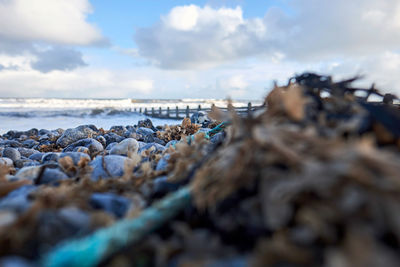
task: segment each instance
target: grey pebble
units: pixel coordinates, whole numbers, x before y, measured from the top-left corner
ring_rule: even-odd
[[[139,144],[138,143],[135,139],[131,138],[127,138],[125,139],[111,148],[110,153],[111,154],[123,155],[127,155],[130,153],[135,153],[137,152],[139,148]]]
[[[92,138],[84,138],[86,139],[82,139],[69,145],[65,148],[64,147],[63,152],[69,152],[73,151],[76,147],[84,147],[88,148],[91,155],[97,154],[98,153],[104,150],[104,149],[101,143],[98,141]]]
[[[122,176],[124,174],[125,164],[133,161],[126,157],[118,155],[107,155],[105,156],[98,156],[89,164],[93,169],[91,179],[96,181],[102,178],[113,178]],[[106,171],[103,167],[103,160],[105,165]]]
[[[128,210],[130,205],[130,200],[124,197],[111,193],[94,193],[90,198],[89,203],[90,201],[91,206],[96,209],[101,209],[107,212],[112,214],[116,217],[119,218],[123,217]]]
[[[5,157],[9,158],[14,162],[20,159],[21,159],[21,155],[19,151],[17,149],[10,147],[6,147],[2,153],[3,157]]]
[[[75,128],[70,128],[65,131],[58,139],[56,143],[58,145],[64,148],[73,143],[81,139],[87,138],[91,135],[95,133],[95,132],[92,127],[91,127],[87,125],[82,125]]]

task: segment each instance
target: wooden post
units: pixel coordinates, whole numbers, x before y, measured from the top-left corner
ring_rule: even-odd
[[[159,117],[162,117],[162,110],[160,106],[159,109]]]
[[[186,117],[189,118],[189,107],[187,104],[186,111]]]
[[[142,108],[140,108],[139,111],[139,113],[142,113]]]
[[[134,110],[135,114],[137,110],[135,107]]]
[[[179,119],[179,110],[177,105],[176,108],[176,118]]]
[[[198,111],[201,111],[201,105],[198,105]]]
[[[147,115],[147,108],[144,109],[144,114]]]
[[[251,114],[251,108],[252,106],[250,101],[248,104],[247,111],[249,117]]]
[[[170,109],[171,108],[167,107],[167,112],[166,117],[169,118],[170,116]]]

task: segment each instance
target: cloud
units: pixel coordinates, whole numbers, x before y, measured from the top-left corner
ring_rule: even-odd
[[[32,0],[28,1],[20,0],[0,0],[0,55],[7,56],[9,61],[15,61],[6,63],[17,66],[22,65],[26,68],[36,69],[42,72],[49,72],[55,70],[70,71],[76,68],[86,66],[81,52],[77,51],[73,46],[105,45],[108,41],[101,35],[100,30],[86,21],[87,15],[93,11],[88,0]],[[25,58],[23,64],[21,62],[21,57]],[[0,56],[0,64],[4,64]]]
[[[213,67],[223,63],[245,58],[256,57],[266,60],[292,60],[302,62],[315,62],[350,57],[355,58],[374,53],[382,53],[396,49],[400,46],[400,2],[396,0],[359,0],[349,1],[345,0],[329,1],[307,0],[291,0],[285,9],[275,7],[268,9],[264,17],[245,19],[241,8],[212,8],[208,6],[202,7],[192,5],[175,7],[166,15],[161,17],[160,21],[150,27],[138,29],[134,37],[139,49],[139,55],[150,60],[155,65],[165,69],[197,69]],[[285,11],[291,10],[290,15]]]
[[[82,57],[82,53],[71,49],[61,48],[53,48],[48,50],[42,51],[36,51],[35,54],[38,59],[31,64],[32,68],[46,73],[55,70],[69,71],[82,66],[87,66],[87,64],[83,61]]]
[[[8,70],[3,69],[0,73],[0,96],[15,97],[58,97],[81,98],[106,98],[147,97],[154,90],[154,81],[149,77],[130,70],[122,71],[113,71],[105,69],[92,69],[78,69],[70,72],[56,71],[45,73],[30,69]]]
[[[99,44],[105,41],[99,30],[93,25],[86,21],[87,15],[93,11],[88,0],[28,0],[2,0],[0,3],[0,16],[1,20],[0,27],[0,39],[11,40],[21,42],[47,42],[60,44],[79,45],[86,45]]]

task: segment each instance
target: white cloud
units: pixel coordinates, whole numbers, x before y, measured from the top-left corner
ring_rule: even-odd
[[[43,72],[49,72],[55,70],[69,71],[87,65],[83,60],[83,54],[71,47],[78,45],[105,45],[108,41],[104,38],[96,27],[86,21],[87,16],[92,10],[89,0],[0,0],[0,57],[9,57],[13,61],[17,61],[16,67],[20,65],[22,56],[25,63],[27,62],[30,67]]]
[[[247,81],[245,79],[243,75],[239,74],[238,75],[234,75],[229,77],[225,77],[218,79],[217,84],[217,88],[224,91],[227,96],[230,97],[235,98],[239,98],[244,96],[249,85]]]
[[[137,97],[144,97],[153,91],[153,80],[147,77],[131,71],[114,71],[103,69],[88,69],[76,70],[71,72],[55,71],[48,73],[42,73],[28,68],[21,70],[4,70],[0,71],[0,96],[17,97],[56,97],[87,98],[114,98]]]
[[[104,42],[104,38],[96,27],[86,21],[86,17],[92,10],[90,3],[86,0],[4,0],[0,2],[0,39],[3,39],[26,42],[32,42],[36,41],[62,44],[83,45],[94,44]]]
[[[150,60],[156,65],[166,69],[204,68],[218,65],[222,63],[248,57],[263,56],[268,60],[285,58],[300,61],[314,61],[329,60],[336,57],[354,57],[396,49],[400,46],[400,0],[356,0],[352,1],[342,0],[330,1],[308,0],[294,0],[289,2],[292,10],[292,15],[286,14],[284,9],[276,8],[270,8],[263,18],[244,19],[241,8],[222,8],[214,9],[208,6],[200,7],[193,5],[175,7],[157,23],[151,27],[139,29],[135,36],[140,55]]]

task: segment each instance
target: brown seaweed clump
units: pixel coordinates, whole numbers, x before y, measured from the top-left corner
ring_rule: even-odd
[[[229,117],[232,124],[227,130],[227,137],[222,145],[210,155],[197,151],[201,163],[196,170],[190,183],[194,197],[194,204],[174,220],[142,242],[134,244],[126,252],[113,256],[106,264],[112,266],[121,261],[138,262],[162,266],[170,264],[204,266],[400,266],[400,220],[398,211],[400,207],[400,156],[398,144],[399,137],[400,113],[395,105],[367,102],[369,94],[380,94],[375,88],[359,89],[351,87],[352,79],[334,83],[330,77],[306,74],[294,78],[287,86],[274,88],[266,99],[267,108],[250,118],[241,118],[233,114]],[[366,92],[366,96],[362,98],[355,96],[356,91]]]
[[[181,140],[181,138],[187,136],[195,134],[199,129],[200,125],[193,123],[191,123],[190,118],[186,118],[182,121],[181,125],[177,125],[171,126],[166,125],[164,130],[162,131],[158,131],[157,133],[157,137],[166,142],[168,142],[174,140]]]

